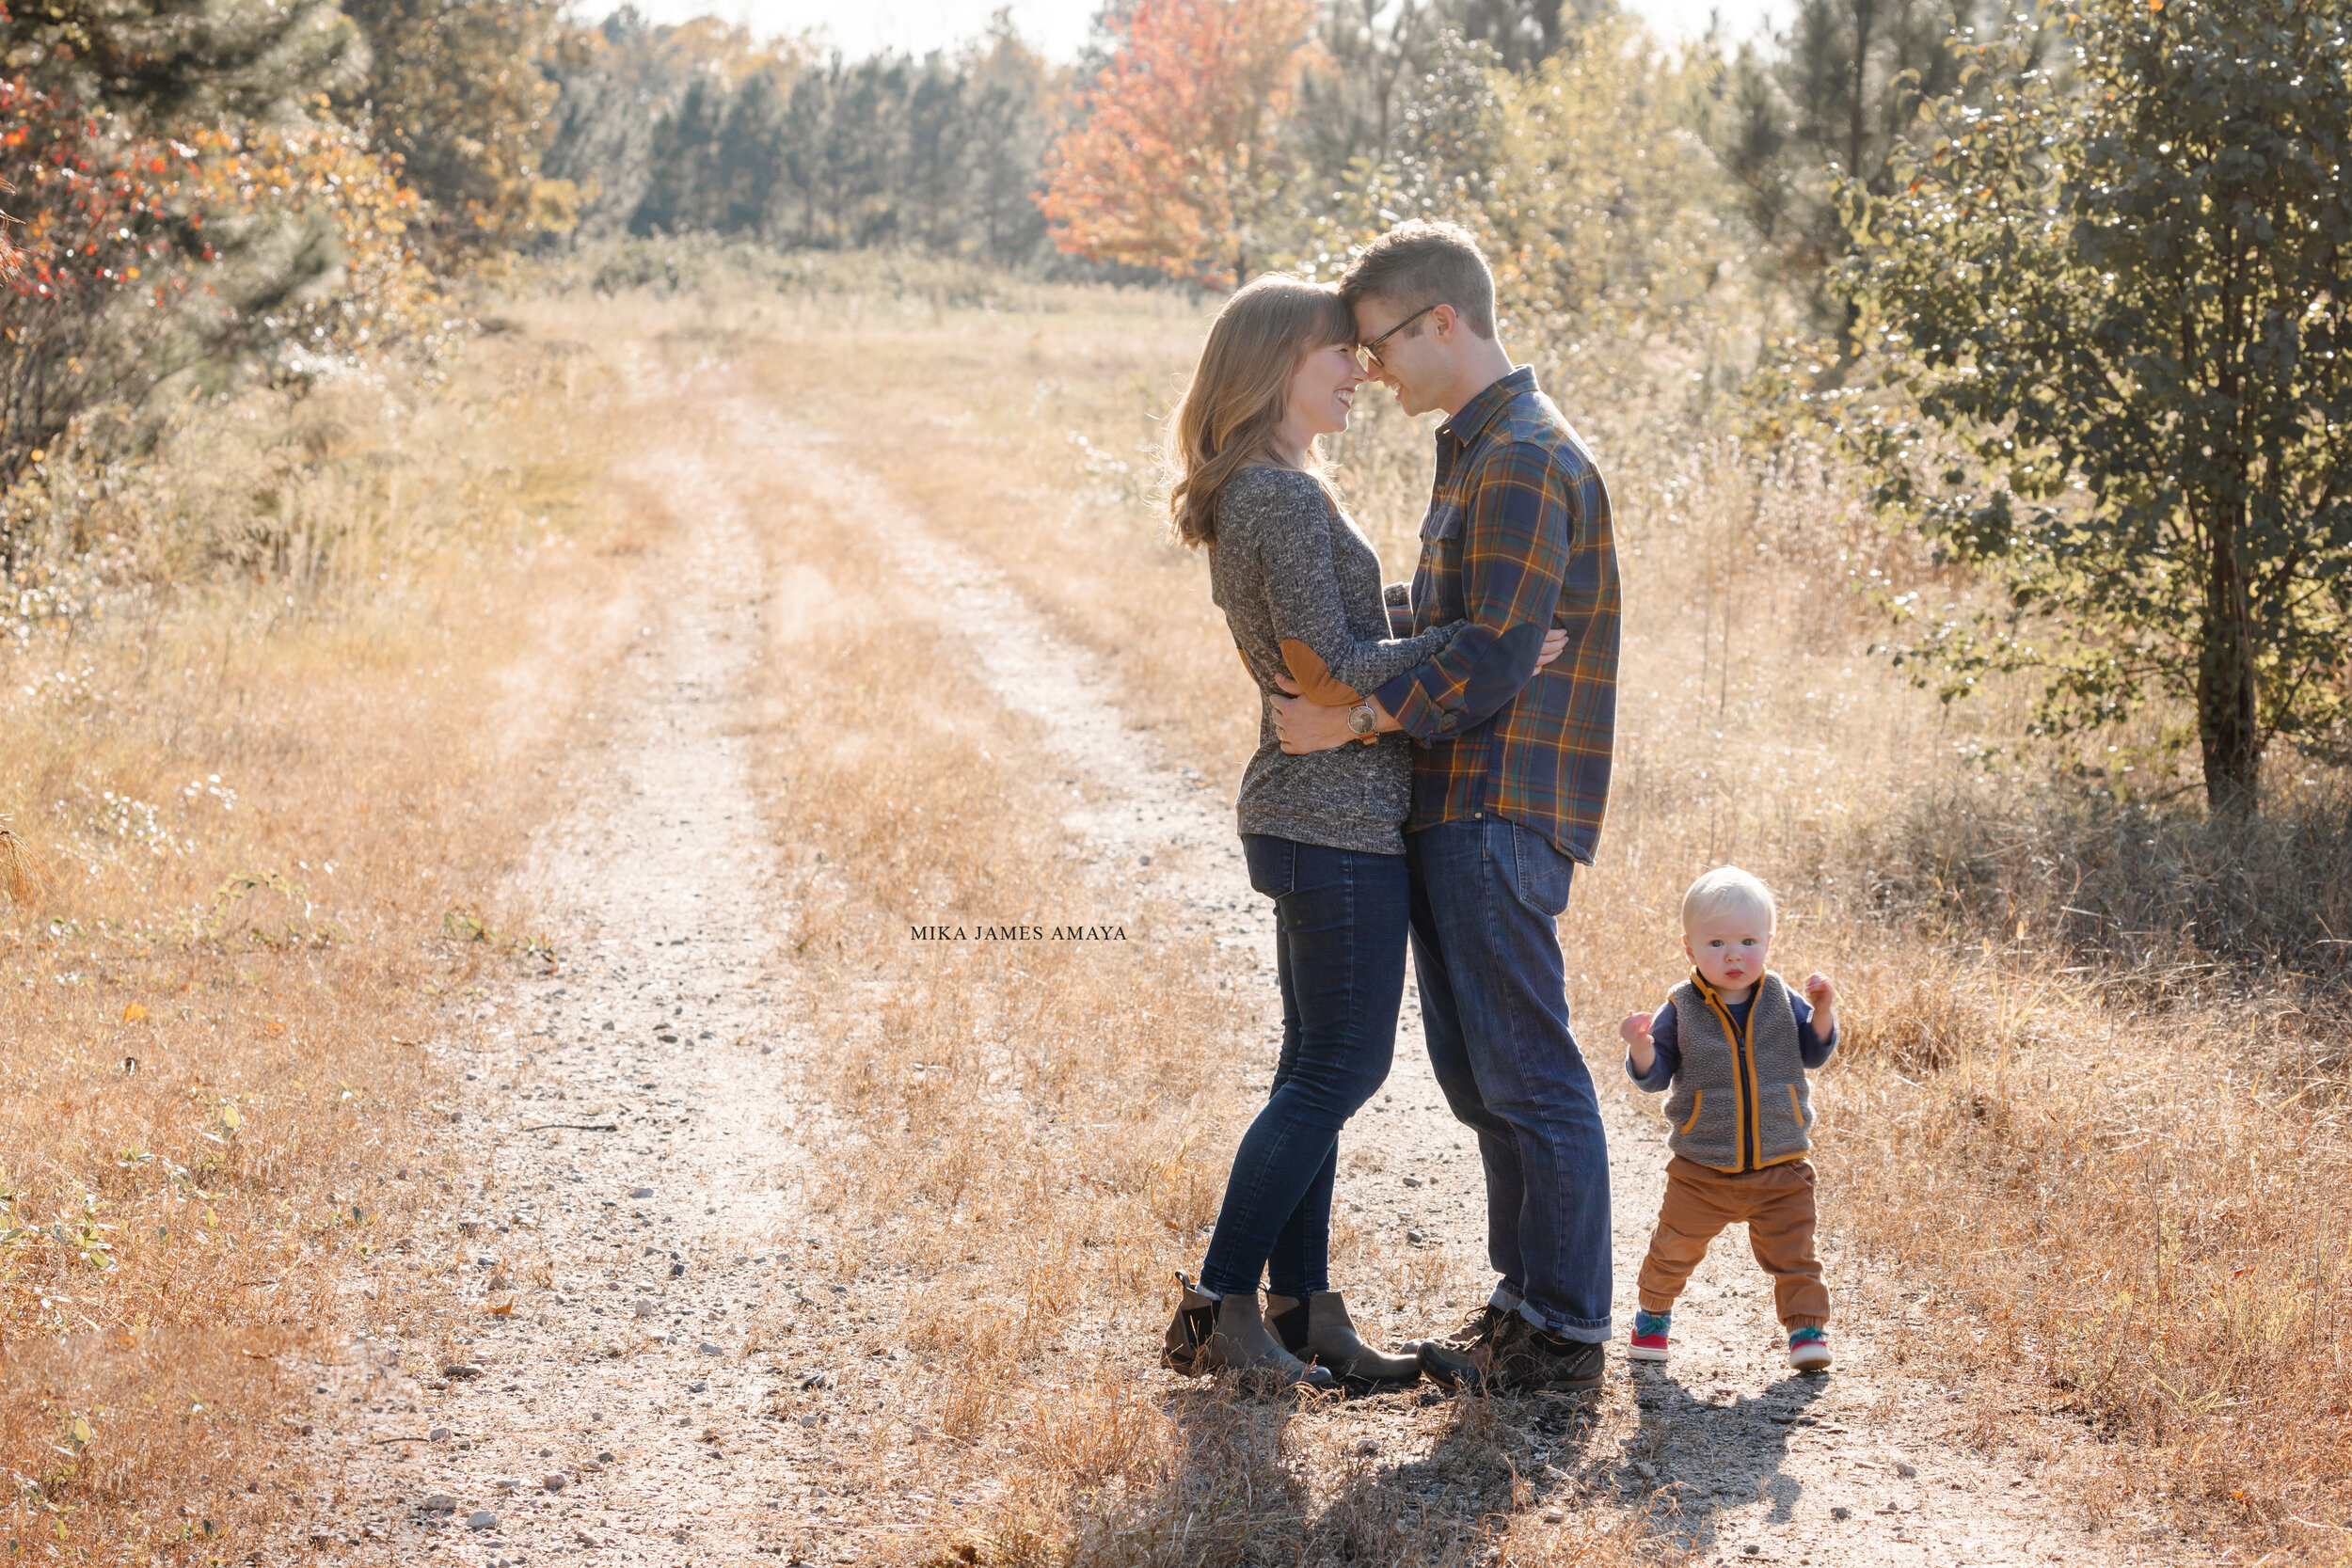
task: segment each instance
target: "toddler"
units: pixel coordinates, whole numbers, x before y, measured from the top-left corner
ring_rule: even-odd
[[[1789,1364],[1802,1370],[1826,1370],[1832,1360],[1825,1328],[1831,1303],[1815,1252],[1815,1172],[1806,1159],[1814,1119],[1805,1073],[1827,1063],[1837,1044],[1834,985],[1823,974],[1812,974],[1799,998],[1766,964],[1777,918],[1772,895],[1759,879],[1726,866],[1701,876],[1682,900],[1684,945],[1694,970],[1655,1014],[1634,1013],[1621,1022],[1629,1074],[1645,1092],[1667,1090],[1672,1158],[1659,1219],[1640,1273],[1629,1359],[1666,1361],[1672,1307],[1712,1239],[1729,1225],[1746,1222],[1756,1261],[1774,1277],[1776,1314],[1788,1332]]]

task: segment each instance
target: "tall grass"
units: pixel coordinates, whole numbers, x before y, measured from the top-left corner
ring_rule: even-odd
[[[493,343],[473,354],[445,385],[375,382],[189,410],[143,467],[63,449],[11,499],[20,548],[0,649],[0,815],[47,874],[7,889],[0,937],[0,1465],[17,1479],[0,1504],[0,1534],[87,1561],[147,1561],[175,1543],[209,1560],[260,1551],[331,1497],[301,1451],[302,1363],[359,1327],[393,1328],[393,1284],[428,1302],[438,1258],[419,1230],[462,1170],[437,1059],[423,1048],[488,971],[545,959],[497,937],[525,916],[487,902],[531,808],[534,768],[608,647],[590,612],[616,590],[594,483],[613,444],[614,381],[559,344]],[[505,666],[558,626],[574,661],[516,685]]]
[[[1546,1471],[1605,1462],[1595,1424],[1547,1411],[1435,1407],[1394,1397],[1374,1410],[1237,1405],[1209,1386],[1168,1391],[1155,1358],[1175,1270],[1195,1268],[1231,1153],[1270,1062],[1265,997],[1237,985],[1210,931],[1184,939],[1133,864],[1104,865],[1062,826],[1078,795],[1039,721],[1001,706],[970,670],[972,642],[1016,628],[947,625],[920,587],[902,580],[858,508],[787,461],[758,505],[780,593],[761,775],[790,885],[818,1124],[801,1131],[836,1152],[818,1199],[856,1242],[858,1290],[895,1323],[926,1375],[899,1381],[846,1466],[842,1490],[877,1495],[910,1472],[987,1506],[958,1515],[938,1508],[911,1555],[925,1561],[1211,1564],[1332,1558],[1470,1563],[1504,1543],[1518,1560],[1639,1561],[1639,1527],[1571,1495],[1559,1528],[1511,1516]],[[840,451],[1023,585],[1066,633],[1104,648],[1134,705],[1181,760],[1192,736],[1224,747],[1252,721],[1242,702],[1200,707],[1199,681],[1156,679],[1192,661],[1214,628],[1195,609],[1196,567],[1120,513],[1125,477],[1097,454],[1132,447],[1097,420],[1159,343],[1157,301],[1073,293],[1054,332],[951,316],[946,333],[736,336],[727,365],[757,400],[853,434],[876,385],[918,388],[883,440],[821,444],[822,462]],[[1369,1331],[1396,1335],[1459,1309],[1459,1261],[1340,1218],[1335,1262]],[[1134,940],[1116,944],[909,942],[906,927],[936,911],[964,921],[1073,916],[1124,926]],[[809,367],[847,358],[875,383],[815,384]],[[1385,1466],[1359,1451],[1370,1418],[1390,1447]],[[987,394],[1009,379],[1040,413]],[[701,342],[680,336],[669,352],[693,363]]]
[[[1598,451],[1613,494],[1628,603],[1618,772],[1600,863],[1582,876],[1564,928],[1574,1004],[1603,1082],[1613,1083],[1615,1014],[1654,1001],[1681,971],[1673,917],[1687,880],[1712,863],[1745,863],[1782,891],[1781,968],[1831,970],[1850,997],[1848,1049],[1822,1083],[1824,1212],[1884,1284],[1846,1308],[1895,1320],[1908,1370],[1965,1390],[1958,1434],[2054,1464],[2094,1519],[2158,1519],[2225,1539],[2319,1544],[2347,1510],[2340,1368],[2352,1340],[2339,1289],[2344,1140],[2338,1100],[2342,816],[2328,774],[2283,768],[2280,807],[2258,824],[2213,824],[2131,788],[2103,753],[2018,755],[2030,694],[2001,688],[1945,707],[1874,656],[1884,594],[1970,590],[1867,513],[1854,483],[1812,453],[1747,448],[1680,401],[1667,373],[1657,395],[1551,386]],[[973,314],[807,328],[810,345],[761,360],[778,400],[834,427],[856,455],[983,553],[1125,675],[1127,714],[1224,788],[1251,741],[1251,706],[1193,562],[1165,540],[1149,483],[1158,416],[1171,403],[1204,320],[1104,296],[1044,325]],[[1395,578],[1408,574],[1427,471],[1428,433],[1369,396],[1341,451],[1351,500]]]
[[[350,386],[297,407],[256,402],[192,418],[155,469],[105,471],[66,451],[16,504],[21,554],[0,629],[0,815],[50,873],[0,925],[1,1463],[22,1477],[0,1528],[108,1561],[248,1549],[333,1492],[291,1449],[297,1354],[357,1323],[429,1329],[436,1258],[418,1227],[462,1168],[426,1029],[455,1026],[491,965],[539,962],[526,911],[489,905],[545,764],[644,592],[598,503],[644,361],[733,376],[764,406],[819,428],[1108,661],[1129,720],[1222,790],[1252,740],[1254,709],[1194,560],[1167,542],[1151,500],[1152,448],[1202,324],[1183,295],[914,277],[831,261],[746,285],[739,266],[655,251],[561,275],[438,389]],[[2002,760],[2026,714],[2018,692],[1942,708],[1876,659],[1869,589],[1924,582],[1933,568],[1818,459],[1743,448],[1679,390],[1691,367],[1666,363],[1650,388],[1551,386],[1611,475],[1628,589],[1621,753],[1608,836],[1564,924],[1574,1006],[1605,1084],[1616,1069],[1608,1022],[1677,977],[1673,911],[1697,870],[1737,860],[1783,892],[1782,969],[1829,968],[1848,993],[1849,1045],[1821,1085],[1824,1213],[1883,1285],[1844,1307],[1895,1323],[1905,1370],[1961,1390],[1960,1432],[2049,1461],[2097,1517],[2164,1519],[2241,1544],[2333,1550],[2347,1496],[2340,942],[2344,808],[2333,775],[2281,766],[2279,810],[2256,824],[2211,825],[2123,780]],[[1167,1269],[1194,1261],[1249,1084],[1253,1013],[1179,943],[1139,970],[1082,948],[911,952],[895,928],[909,901],[1091,897],[1038,779],[1041,736],[978,693],[928,703],[958,643],[860,538],[776,475],[773,577],[811,590],[774,654],[762,755],[799,903],[795,961],[836,1001],[818,1063],[846,1159],[827,1200],[903,1266],[905,1334],[951,1376],[901,1390],[907,1419],[857,1463],[921,1463],[988,1489],[985,1522],[930,1533],[951,1557],[1115,1563],[1351,1555],[1610,1562],[1643,1551],[1625,1516],[1580,1504],[1554,1528],[1526,1512],[1542,1465],[1588,1477],[1608,1435],[1500,1407],[1370,1413],[1475,1486],[1439,1506],[1391,1488],[1325,1416],[1234,1409],[1203,1389],[1145,1395]],[[1402,577],[1426,480],[1428,433],[1373,398],[1342,452],[1356,510]],[[1469,1299],[1476,1270],[1341,1227],[1342,1268],[1384,1282],[1384,1333],[1424,1327]],[[809,659],[841,678],[790,689]]]

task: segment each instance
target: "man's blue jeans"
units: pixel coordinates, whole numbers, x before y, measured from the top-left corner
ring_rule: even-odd
[[[1330,1212],[1339,1130],[1381,1085],[1390,1070],[1402,994],[1407,924],[1407,876],[1403,856],[1352,852],[1265,835],[1245,835],[1244,847],[1253,887],[1276,901],[1278,976],[1283,1006],[1283,1041],[1270,1099],[1241,1140],[1202,1270],[1201,1284],[1216,1294],[1253,1294],[1263,1271],[1274,1293],[1300,1298],[1327,1290]]]
[[[1572,1033],[1556,921],[1568,902],[1575,863],[1538,832],[1489,815],[1483,819],[1445,822],[1407,834],[1413,957],[1431,1063],[1454,1116],[1477,1132],[1487,1183],[1489,1262],[1502,1278],[1492,1302],[1563,1338],[1596,1342],[1611,1338],[1612,1243],[1608,1157],[1596,1091]]]

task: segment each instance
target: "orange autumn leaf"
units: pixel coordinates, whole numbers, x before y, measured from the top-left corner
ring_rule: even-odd
[[[149,1015],[143,1005],[134,1002],[124,1007],[120,1016],[123,1022],[135,1023],[145,1021]]]
[[[1095,81],[1083,123],[1065,129],[1048,152],[1049,186],[1038,201],[1060,250],[1092,259],[1152,267],[1177,277],[1216,286],[1236,286],[1248,269],[1251,231],[1262,213],[1276,199],[1281,173],[1276,134],[1291,99],[1315,12],[1308,0],[1138,0],[1121,46]]]

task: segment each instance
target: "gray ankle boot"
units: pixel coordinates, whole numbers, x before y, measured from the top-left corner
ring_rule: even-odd
[[[1349,1393],[1363,1393],[1418,1383],[1422,1370],[1418,1354],[1393,1355],[1367,1346],[1355,1330],[1341,1294],[1324,1291],[1300,1299],[1269,1294],[1266,1303],[1267,1317],[1289,1352],[1335,1371]]]
[[[1177,1275],[1184,1293],[1164,1338],[1162,1364],[1184,1375],[1197,1375],[1220,1370],[1236,1371],[1244,1385],[1261,1392],[1297,1386],[1327,1391],[1337,1386],[1333,1372],[1321,1366],[1310,1366],[1287,1352],[1269,1331],[1260,1312],[1256,1293],[1213,1298],[1202,1293],[1188,1276]]]

